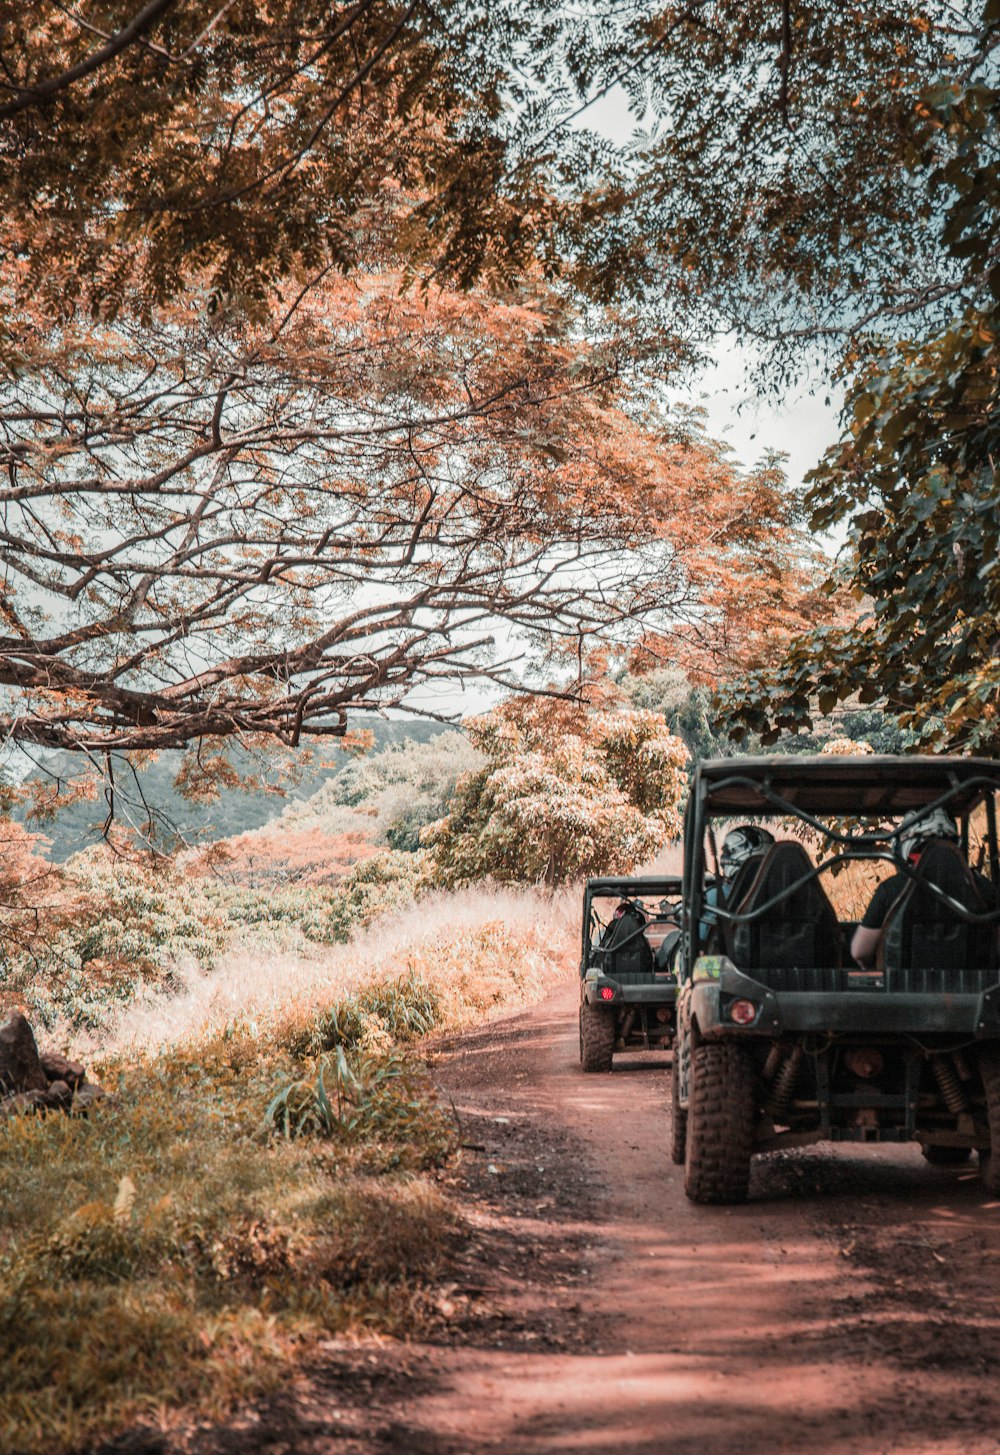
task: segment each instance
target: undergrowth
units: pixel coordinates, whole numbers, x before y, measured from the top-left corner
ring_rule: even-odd
[[[410,908],[422,883],[421,856],[385,850],[350,868],[336,884],[255,887],[187,874],[168,864],[154,874],[145,866],[92,849],[63,866],[60,910],[32,911],[33,920],[48,915],[44,933],[24,944],[11,932],[0,942],[0,1003],[19,1003],[36,1025],[105,1035],[122,1013],[150,994],[173,994],[183,983],[182,965],[204,974],[213,974],[229,954],[321,953],[334,945],[345,945],[355,933],[383,916]]]
[[[435,901],[434,917],[401,912],[342,947],[343,967],[308,967],[292,995],[256,1008],[243,990],[236,1017],[224,995],[213,1018],[183,986],[154,992],[146,1040],[124,1027],[115,1056],[96,1069],[111,1095],[84,1117],[13,1118],[0,1122],[0,1450],[31,1455],[64,1455],[144,1422],[221,1415],[235,1404],[279,1386],[311,1341],[360,1328],[407,1335],[419,1331],[431,1284],[461,1226],[438,1181],[455,1148],[454,1118],[436,1102],[419,1057],[419,1038],[536,998],[565,968],[572,916],[509,899],[507,918],[497,917],[497,901],[457,896]],[[228,973],[225,958],[215,972],[198,975],[198,987]]]
[[[0,1126],[0,1446],[6,1452],[66,1451],[147,1417],[152,1410],[192,1406],[216,1415],[236,1401],[274,1386],[306,1340],[364,1325],[395,1331],[413,1328],[423,1287],[434,1274],[456,1218],[432,1176],[455,1146],[451,1119],[436,1104],[418,1064],[396,1058],[352,1058],[341,1050],[334,1079],[326,1068],[308,1067],[246,1036],[224,1036],[137,1065],[108,1066],[102,1072],[115,1086],[110,1100],[87,1117],[12,1118]],[[298,1091],[325,1071],[330,1085],[330,1115],[311,1118]]]

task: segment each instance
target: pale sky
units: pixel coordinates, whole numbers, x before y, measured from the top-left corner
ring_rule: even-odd
[[[715,349],[716,365],[701,375],[692,385],[690,398],[707,409],[707,433],[728,443],[741,464],[751,466],[766,449],[777,449],[789,455],[786,468],[791,483],[799,485],[807,471],[817,464],[828,446],[839,438],[838,414],[839,392],[819,385],[811,396],[806,388],[779,403],[772,399],[760,399],[751,385],[746,384],[747,362],[739,349],[722,341]],[[824,403],[828,393],[832,404]]]
[[[809,381],[815,392],[811,395],[807,386],[778,403],[772,398],[761,400],[746,381],[750,362],[732,340],[721,339],[713,350],[717,363],[691,382],[688,401],[702,405],[707,411],[707,432],[732,446],[736,461],[751,467],[766,449],[780,450],[788,455],[787,471],[791,484],[797,485],[839,436],[838,419],[840,396],[821,376]],[[581,113],[573,124],[603,133],[619,145],[628,141],[636,123],[628,109],[626,93],[618,86]],[[829,394],[831,405],[824,403]]]

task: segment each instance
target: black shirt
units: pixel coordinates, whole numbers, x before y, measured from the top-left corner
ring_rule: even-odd
[[[906,876],[897,873],[878,885],[863,918],[860,922],[862,927],[872,929],[881,929],[890,910],[910,882],[914,882]],[[983,898],[986,909],[991,910],[996,907],[996,892],[991,881],[976,871],[971,871],[976,886]]]

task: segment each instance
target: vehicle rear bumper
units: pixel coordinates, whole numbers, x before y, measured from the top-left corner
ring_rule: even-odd
[[[664,985],[655,983],[642,985],[622,984],[608,977],[603,977],[598,980],[583,981],[583,998],[589,1004],[608,1007],[644,1005],[656,1007],[673,1007],[676,1001],[677,988],[675,984]],[[606,987],[614,990],[614,997],[609,1000],[601,998],[600,990]]]
[[[934,1035],[1000,1039],[1000,984],[979,993],[940,993],[862,989],[836,992],[774,991],[733,969],[722,973],[717,980],[693,985],[691,1011],[700,1035],[707,1038],[827,1034],[890,1035],[922,1037]],[[730,1017],[730,1007],[736,999],[752,1001],[759,1009],[754,1021],[745,1025],[736,1024]]]

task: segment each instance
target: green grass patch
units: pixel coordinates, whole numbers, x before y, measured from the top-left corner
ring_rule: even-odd
[[[394,1046],[405,1045],[437,1028],[443,1021],[442,1001],[438,992],[428,980],[411,969],[407,974],[393,979],[375,981],[317,1011],[306,1022],[285,1026],[283,1040],[295,1055],[315,1055],[334,1050],[379,1052]]]
[[[57,1455],[179,1406],[214,1414],[276,1385],[305,1342],[362,1325],[397,1332],[411,1327],[455,1220],[429,1172],[448,1158],[455,1136],[449,1120],[435,1104],[419,1067],[398,1058],[338,1054],[301,1063],[281,1049],[236,1033],[135,1065],[102,1068],[112,1096],[87,1117],[14,1118],[0,1125],[0,1449]],[[336,1115],[303,1114],[319,1081]],[[279,1102],[290,1109],[287,1128],[276,1110]]]
[[[498,913],[483,923],[450,925],[367,963],[369,983],[324,1004],[291,1008],[262,1036],[251,1022],[156,1056],[94,1068],[112,1096],[84,1119],[55,1116],[0,1121],[0,1451],[63,1455],[114,1436],[135,1423],[198,1414],[211,1417],[283,1383],[308,1344],[328,1335],[364,1327],[407,1336],[419,1331],[432,1284],[458,1226],[435,1177],[455,1146],[454,1120],[435,1100],[413,1044],[430,1032],[474,1023],[494,1010],[529,1003],[565,972],[572,946],[532,913],[519,929]],[[101,1024],[124,988],[109,939],[101,957],[82,968],[74,1023]],[[370,864],[357,874],[359,902],[347,908],[364,919],[392,877],[384,865]],[[234,920],[233,900],[256,913],[265,898],[226,888],[213,924]],[[305,892],[266,912],[305,913]],[[327,900],[311,892],[309,912],[325,916]],[[163,916],[149,919],[156,938],[166,931]],[[406,900],[408,883],[387,886]]]

